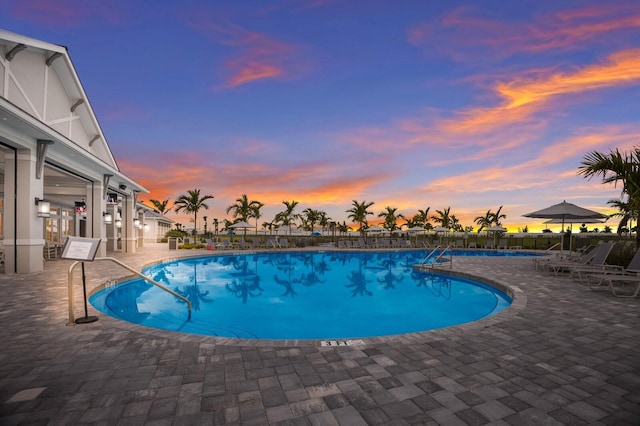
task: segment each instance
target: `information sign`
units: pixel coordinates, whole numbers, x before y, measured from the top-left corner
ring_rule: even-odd
[[[101,239],[80,237],[68,237],[62,252],[61,258],[82,261],[93,261],[96,255]]]

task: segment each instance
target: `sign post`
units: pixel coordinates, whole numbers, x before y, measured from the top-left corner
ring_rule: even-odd
[[[81,261],[82,265],[82,278],[83,290],[84,308],[85,316],[75,320],[75,324],[81,324],[94,322],[98,320],[98,316],[89,316],[88,313],[86,286],[86,279],[84,263],[86,261],[94,261],[99,245],[100,239],[77,237],[68,237],[68,238],[64,246],[61,258]]]

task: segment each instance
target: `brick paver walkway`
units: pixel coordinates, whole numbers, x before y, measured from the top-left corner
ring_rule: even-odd
[[[93,324],[67,326],[67,273],[71,260],[47,261],[44,273],[0,277],[0,424],[107,425],[350,425],[527,425],[531,424],[640,425],[640,299],[618,299],[607,293],[593,292],[576,282],[535,271],[529,258],[499,258],[455,258],[453,270],[512,287],[515,292],[514,306],[497,316],[475,323],[431,332],[364,340],[364,345],[331,348],[318,346],[318,342],[273,342],[243,341],[170,333],[124,323],[103,315]],[[168,250],[165,245],[152,245],[136,254],[117,257],[138,269],[149,261],[186,254]],[[87,265],[88,288],[129,274],[104,261]],[[76,316],[83,315],[79,280],[76,289]]]

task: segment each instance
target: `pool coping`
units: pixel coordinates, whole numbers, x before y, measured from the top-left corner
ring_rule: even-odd
[[[399,343],[406,344],[454,338],[459,331],[467,331],[484,329],[511,319],[520,313],[527,306],[527,297],[525,292],[518,286],[467,272],[445,268],[443,264],[431,269],[437,273],[475,280],[487,285],[494,287],[508,295],[512,300],[510,306],[494,315],[470,322],[431,330],[408,333],[369,337],[356,337],[345,339],[248,339],[205,335],[165,330],[125,321],[106,314],[102,317],[112,326],[129,331],[141,331],[154,336],[166,338],[172,338],[187,342],[210,343],[214,345],[222,345],[248,347],[307,347],[330,346],[326,342],[338,342],[339,346],[363,347],[380,344],[388,344]],[[270,250],[253,250],[233,251],[229,250],[210,253],[201,253],[185,256],[169,257],[145,263],[140,270],[159,264],[173,261],[214,256],[235,255],[248,255],[260,253],[285,253],[291,250],[274,251]],[[88,298],[105,288],[128,280],[140,278],[132,274],[115,279],[110,279],[95,287],[88,293]],[[375,251],[408,251],[406,250],[382,250]],[[360,252],[364,250],[349,250]]]

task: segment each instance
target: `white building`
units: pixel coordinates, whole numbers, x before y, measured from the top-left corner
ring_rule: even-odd
[[[149,191],[121,173],[106,140],[65,47],[0,30],[0,217],[5,273],[29,273],[43,270],[43,252],[45,247],[62,244],[68,235],[101,239],[98,256],[103,256],[112,251],[134,252],[144,244],[144,237],[138,238],[143,227],[133,220],[144,221],[144,210],[138,207],[136,201],[137,194]],[[39,209],[50,207],[49,215]]]

